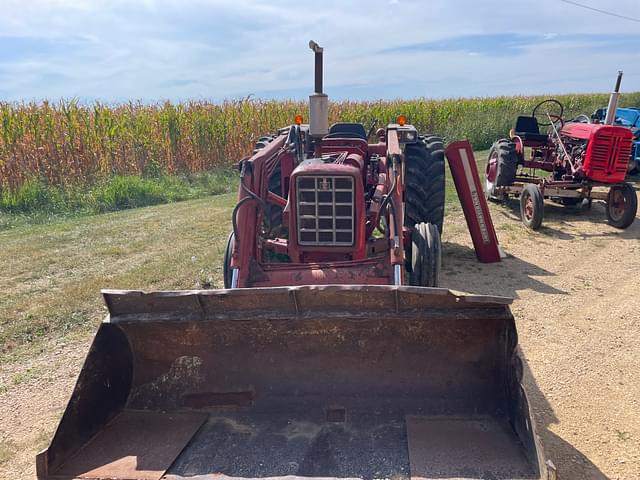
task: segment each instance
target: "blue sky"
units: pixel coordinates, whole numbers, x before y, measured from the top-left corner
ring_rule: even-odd
[[[381,98],[446,97],[610,91],[618,68],[625,71],[623,90],[640,91],[640,23],[594,12],[559,0],[404,0],[267,2],[243,0],[124,1],[114,0],[0,0],[0,100],[56,99],[73,97],[89,101],[96,99],[108,102],[238,98],[250,95],[265,98],[304,98],[311,90],[313,78],[313,57],[306,44],[312,38],[325,47],[325,89],[332,98],[372,99]],[[639,0],[579,0],[586,5],[640,19]]]

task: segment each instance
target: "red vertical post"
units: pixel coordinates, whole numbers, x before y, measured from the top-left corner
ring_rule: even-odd
[[[472,148],[468,140],[451,143],[446,149],[445,153],[448,160],[458,195],[472,239],[478,260],[485,263],[499,262],[501,258],[496,234],[486,199],[483,192]]]

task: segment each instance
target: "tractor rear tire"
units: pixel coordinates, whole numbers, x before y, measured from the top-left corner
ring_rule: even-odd
[[[405,145],[405,201],[404,226],[411,227],[420,223],[430,223],[438,227],[440,233],[443,229],[445,194],[445,171],[444,148],[441,138],[431,135],[420,136],[419,142]]]
[[[260,150],[268,145],[275,137],[274,135],[266,135],[261,137],[256,141],[256,142],[253,154],[257,153]]]
[[[264,221],[264,229],[269,232],[269,238],[282,237],[286,237],[287,233],[283,223],[283,207],[267,201]],[[283,197],[281,181],[281,170],[279,162],[269,178],[269,191]],[[255,145],[254,154],[266,147],[269,143],[275,139],[275,135],[268,135],[259,138]]]
[[[283,223],[283,208],[282,206],[266,201],[265,222],[265,227],[270,233],[271,238],[279,237],[282,238],[287,236]],[[269,179],[269,191],[276,194],[276,195],[283,196],[281,180],[281,168],[279,162]]]
[[[497,187],[510,186],[515,182],[518,163],[518,158],[515,143],[508,139],[500,139],[492,145],[490,150],[485,174],[486,184],[486,194],[488,198],[496,198],[493,194],[493,190]]]
[[[437,226],[429,223],[420,223],[415,225],[412,231],[411,268],[409,279],[409,285],[425,287],[437,287],[439,283],[439,276],[441,268],[441,244],[440,235]]]
[[[231,288],[232,279],[232,275],[231,262],[233,246],[235,239],[234,233],[232,231],[228,237],[224,253],[223,262],[223,276],[224,288],[227,289]]]
[[[606,204],[606,212],[608,223],[613,226],[620,229],[624,229],[630,226],[634,221],[637,211],[637,198],[635,190],[632,185],[625,182],[622,186],[612,186],[608,194]]]
[[[527,184],[524,188],[520,196],[520,205],[521,219],[524,225],[533,230],[537,230],[541,226],[544,212],[544,199],[538,187],[533,184]]]

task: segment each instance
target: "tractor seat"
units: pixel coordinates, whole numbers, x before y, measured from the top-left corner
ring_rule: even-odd
[[[332,138],[356,138],[360,139],[367,140],[367,135],[365,129],[363,125],[358,123],[334,123],[329,129],[327,137]]]
[[[517,136],[521,137],[523,141],[542,142],[548,142],[548,136],[546,135],[540,134],[539,127],[536,117],[520,116],[516,120],[515,133]]]

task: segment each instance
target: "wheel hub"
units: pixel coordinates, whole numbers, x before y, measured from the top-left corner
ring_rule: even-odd
[[[533,212],[534,208],[532,196],[528,196],[525,201],[525,216],[527,220],[531,220],[533,217]]]
[[[622,218],[624,214],[625,210],[625,199],[623,194],[621,190],[617,189],[612,192],[610,208],[610,213],[611,217],[617,220]]]

